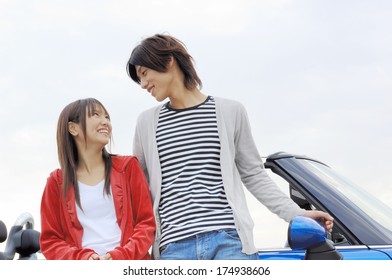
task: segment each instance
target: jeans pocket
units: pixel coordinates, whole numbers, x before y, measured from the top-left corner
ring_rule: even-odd
[[[161,247],[160,247],[159,251],[160,249],[160,255],[161,255],[167,251],[171,245],[173,243],[168,243],[170,244],[167,244]]]
[[[237,229],[228,229],[226,230],[222,230],[223,233],[230,238],[236,240],[240,240],[240,238],[236,230]]]

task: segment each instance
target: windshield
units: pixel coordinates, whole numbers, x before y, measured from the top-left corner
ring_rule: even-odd
[[[392,209],[381,201],[359,186],[355,184],[325,165],[313,161],[305,160],[299,160],[305,165],[321,179],[330,185],[335,187],[340,193],[357,205],[360,209],[385,228],[392,231]]]

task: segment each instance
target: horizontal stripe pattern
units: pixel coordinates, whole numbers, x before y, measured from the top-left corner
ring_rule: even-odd
[[[168,107],[168,103],[161,110],[156,135],[159,155],[162,172],[162,184],[159,210],[162,234],[160,246],[204,232],[224,228],[235,228],[233,214],[226,197],[223,185],[220,164],[220,144],[216,120],[215,103],[211,96],[206,101],[198,106],[182,110],[174,110]]]

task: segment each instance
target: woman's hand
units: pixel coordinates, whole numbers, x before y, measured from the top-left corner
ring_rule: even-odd
[[[98,254],[95,253],[91,255],[88,260],[99,260],[100,258]]]
[[[102,256],[100,256],[100,260],[112,260],[112,256],[108,253]]]

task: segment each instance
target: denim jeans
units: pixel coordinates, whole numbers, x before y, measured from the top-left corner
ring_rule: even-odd
[[[257,253],[250,255],[245,254],[241,252],[242,246],[240,239],[235,229],[229,229],[225,230],[220,230],[203,233],[197,235],[186,239],[170,243],[162,247],[160,259],[163,260],[258,260],[258,255]]]

